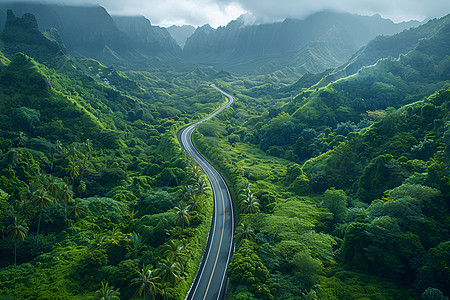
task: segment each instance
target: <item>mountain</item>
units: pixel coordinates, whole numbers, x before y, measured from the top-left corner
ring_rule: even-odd
[[[129,56],[133,50],[129,38],[117,28],[114,21],[105,9],[99,6],[85,7],[76,7],[45,4],[19,3],[1,3],[0,8],[3,12],[10,8],[16,15],[20,16],[26,13],[31,13],[35,15],[41,32],[45,31],[50,28],[55,28],[59,33],[69,53],[75,56],[101,58],[113,57],[118,55],[123,56]]]
[[[401,33],[395,38],[401,43],[407,37],[412,37],[415,33],[420,36],[422,32],[433,32],[430,37],[420,39],[413,50],[399,57],[386,57],[379,60],[376,64],[364,67],[354,74],[333,82],[321,88],[312,87],[304,90],[285,106],[283,110],[299,121],[313,127],[329,126],[335,128],[347,122],[357,124],[373,112],[378,112],[382,110],[386,110],[390,107],[396,108],[413,103],[430,95],[438,89],[443,88],[450,82],[450,15],[428,23],[419,28]]]
[[[3,25],[6,18],[6,10],[11,9],[17,17],[29,13],[35,15],[40,31],[46,33],[46,37],[56,42],[71,55],[84,58],[94,58],[105,63],[111,63],[119,61],[144,61],[145,57],[162,55],[181,55],[181,49],[169,34],[166,29],[151,25],[150,21],[141,16],[131,17],[112,17],[102,6],[66,6],[46,4],[20,3],[0,3],[0,30],[3,30]]]
[[[181,54],[181,48],[166,29],[158,26],[153,26],[149,20],[142,16],[112,16],[118,28],[128,36],[133,43],[133,46],[142,53],[151,55],[160,54],[170,54],[178,56]]]
[[[377,15],[371,16],[363,16],[327,11],[323,11],[310,16],[304,20],[288,19],[279,23],[255,25],[247,25],[243,16],[223,27],[215,29],[201,27],[187,40],[183,50],[184,56],[187,60],[197,63],[217,66],[225,69],[243,73],[253,73],[266,74],[280,69],[290,70],[300,74],[308,72],[320,72],[328,68],[333,68],[345,62],[361,47],[378,35],[391,35],[419,24],[418,22],[411,22],[396,24]]]
[[[345,63],[338,67],[322,79],[317,86],[325,86],[331,82],[344,77],[354,74],[362,67],[375,64],[380,59],[389,57],[396,58],[413,50],[419,44],[421,40],[431,38],[445,26],[450,23],[450,15],[447,15],[446,17],[430,20],[424,25],[389,36],[379,36],[372,40],[357,52]]]
[[[186,25],[180,26],[173,25],[169,27],[168,26],[167,30],[175,40],[181,48],[183,48],[185,44],[187,39],[194,33],[196,29],[194,26],[190,25]]]
[[[34,15],[29,13],[24,14],[22,18],[16,17],[12,11],[8,10],[4,28],[1,34],[0,39],[4,44],[4,52],[7,54],[13,55],[18,52],[26,52],[37,59],[52,65],[57,59],[59,55],[64,53],[64,48],[61,48],[59,44],[46,38],[38,29],[38,24]]]

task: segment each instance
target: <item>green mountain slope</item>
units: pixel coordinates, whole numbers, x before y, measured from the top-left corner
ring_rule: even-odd
[[[450,80],[448,51],[450,32],[450,24],[445,24],[432,37],[420,41],[415,49],[397,59],[388,58],[379,61],[376,65],[363,68],[356,74],[337,81],[323,88],[301,94],[286,106],[286,110],[293,116],[310,124],[332,126],[336,123],[350,121],[357,122],[361,119],[360,115],[370,110],[384,109],[389,106],[396,107],[409,103],[427,96]]]
[[[224,85],[240,99],[229,113],[201,126],[197,144],[213,163],[222,170],[234,190],[240,221],[236,234],[240,245],[229,270],[231,279],[230,298],[251,296],[260,297],[275,296],[296,299],[300,293],[307,299],[443,299],[450,294],[447,266],[450,262],[448,254],[450,181],[449,130],[450,81],[449,56],[450,27],[446,22],[441,26],[425,39],[420,39],[412,50],[398,58],[383,58],[351,75],[319,88],[315,86],[320,79],[319,75],[307,75],[294,86],[302,92],[294,98],[290,98],[295,89],[291,85],[276,90],[269,85],[255,88],[251,80],[226,81],[218,79],[216,84]],[[243,277],[240,265],[246,263],[251,255],[254,268],[262,262],[261,277],[252,272]],[[431,25],[435,28],[438,20],[423,26]],[[392,45],[393,49],[401,49],[402,45]],[[256,281],[248,280],[253,275]]]
[[[180,55],[181,50],[166,29],[151,25],[150,21],[142,17],[112,17],[102,6],[65,6],[40,3],[12,2],[1,2],[0,7],[0,21],[6,18],[6,10],[12,9],[16,15],[21,16],[27,13],[35,14],[41,32],[49,32],[48,37],[57,32],[56,38],[72,56],[86,58],[93,58],[106,63],[113,63],[138,61],[142,63],[150,59],[147,57],[166,56],[172,57]],[[0,26],[1,31],[3,28],[4,21]]]
[[[57,44],[48,40],[37,30],[34,16],[13,17],[11,13],[0,44],[6,52],[0,54],[0,269],[0,297],[13,297],[23,299],[85,299],[95,295],[105,280],[126,300],[139,295],[138,286],[131,284],[151,267],[160,274],[169,263],[177,274],[176,280],[161,279],[164,295],[173,299],[183,299],[197,271],[206,242],[212,213],[211,195],[202,176],[181,153],[175,137],[176,129],[190,121],[191,115],[196,112],[195,118],[216,109],[223,99],[208,87],[206,81],[173,71],[166,76],[164,70],[154,73],[150,70],[129,72],[130,76],[139,79],[139,84],[112,67],[107,67],[93,59],[77,59],[52,50]],[[187,206],[190,224],[183,227],[175,223],[176,215],[174,208]],[[183,259],[175,261],[170,249],[182,252]],[[217,72],[210,70],[204,76],[214,76]],[[201,185],[201,195],[196,186]]]
[[[389,57],[398,58],[401,54],[405,54],[414,49],[422,39],[426,39],[430,38],[450,22],[450,15],[442,18],[429,21],[427,24],[401,32],[391,36],[380,36],[369,42],[366,46],[362,48],[347,62],[338,67],[328,76],[322,79],[318,86],[323,86],[340,78],[354,74],[362,67],[374,64],[380,59]]]
[[[392,34],[415,25],[414,23],[402,24],[396,24],[379,16],[366,17],[325,11],[313,15],[304,20],[298,20],[288,19],[281,23],[254,25],[246,25],[242,17],[235,21],[231,22],[225,27],[214,29],[199,28],[186,42],[183,52],[185,57],[191,61],[208,65],[214,65],[224,69],[247,74],[264,74],[282,70],[287,73],[302,74],[308,72],[320,72],[326,69],[340,65],[362,46],[376,36],[382,34]]]

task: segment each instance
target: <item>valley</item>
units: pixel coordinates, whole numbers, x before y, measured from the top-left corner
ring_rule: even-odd
[[[0,299],[276,299],[445,299],[450,296],[449,282],[450,136],[450,15],[423,21],[396,22],[377,15],[365,16],[329,10],[318,11],[302,19],[289,18],[267,23],[250,22],[247,14],[217,28],[207,25],[159,27],[142,15],[114,15],[101,5],[77,6],[38,3],[1,2],[0,13]]]

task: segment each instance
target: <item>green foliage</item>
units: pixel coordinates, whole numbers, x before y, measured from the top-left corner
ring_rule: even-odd
[[[293,259],[293,263],[296,269],[295,275],[298,279],[302,286],[302,290],[308,291],[312,289],[315,284],[319,283],[319,275],[322,270],[322,263],[317,259],[313,259],[308,251],[302,251],[295,254]]]
[[[9,275],[1,279],[0,294],[16,296],[23,299],[85,299],[94,294],[101,282],[107,282],[120,289],[121,298],[130,299],[136,294],[130,282],[138,274],[138,265],[150,263],[156,265],[163,253],[157,248],[171,239],[186,239],[186,246],[196,254],[182,262],[180,277],[166,292],[166,296],[176,299],[183,298],[196,274],[206,242],[212,213],[211,195],[199,177],[195,185],[195,192],[199,199],[191,216],[189,229],[182,234],[173,229],[175,215],[169,211],[181,200],[180,186],[188,176],[175,136],[176,129],[190,121],[190,115],[198,111],[194,118],[213,111],[224,100],[205,83],[192,85],[192,78],[175,77],[164,72],[137,72],[143,77],[135,76],[129,65],[122,72],[89,59],[79,60],[48,49],[48,45],[58,47],[42,36],[32,23],[32,15],[19,19],[12,16],[5,48],[5,56],[1,52],[0,83],[0,129],[2,133],[0,152],[0,227],[3,238],[0,243],[1,265]],[[7,268],[13,261],[14,247],[17,251],[17,263],[41,270],[30,276],[24,276],[22,271],[16,273],[28,283],[37,281],[33,276],[45,276],[46,280],[38,287],[17,292],[16,275]],[[33,232],[40,231],[38,235],[32,234],[15,244],[5,238],[13,214],[23,216]],[[16,30],[17,37],[9,34],[24,21],[23,34]],[[45,34],[58,43],[58,33],[53,30]],[[175,82],[168,82],[167,89],[157,85],[167,79]],[[54,270],[64,263],[69,267],[60,272]],[[49,279],[53,277],[56,284],[49,289]],[[50,252],[55,260],[48,258]]]
[[[388,154],[386,155],[382,155],[375,158],[365,167],[359,181],[358,197],[364,202],[369,203],[373,200],[381,197],[384,191],[399,185],[405,178],[405,172],[397,161],[393,159],[392,155]]]
[[[259,299],[274,299],[273,293],[277,292],[274,284],[270,279],[270,275],[268,270],[263,264],[257,254],[255,244],[249,241],[245,240],[234,255],[228,268],[228,271],[233,289],[238,289],[238,286],[244,286],[248,288],[248,291],[255,295]],[[235,298],[240,298],[239,293]]]
[[[93,297],[90,298],[92,299],[107,300],[120,299],[119,297],[120,293],[117,289],[116,291],[113,286],[107,286],[109,285],[108,282],[102,282],[102,287],[98,290],[96,291],[96,295]]]
[[[57,43],[44,39],[31,15],[19,19],[10,14],[0,55],[0,225],[2,235],[0,242],[0,294],[21,299],[85,299],[103,290],[112,294],[119,289],[123,300],[152,293],[147,279],[154,280],[154,295],[182,300],[194,278],[205,246],[212,215],[211,194],[200,170],[184,156],[176,140],[176,129],[213,111],[224,101],[222,96],[207,85],[212,81],[236,95],[239,101],[216,118],[202,125],[195,144],[222,173],[231,187],[236,207],[240,210],[236,238],[239,246],[230,266],[231,299],[369,299],[404,299],[448,296],[449,161],[448,150],[450,143],[448,69],[448,27],[439,19],[424,27],[392,37],[380,37],[356,55],[350,64],[322,74],[307,74],[294,85],[280,85],[288,75],[286,69],[268,75],[240,77],[206,68],[176,70],[155,60],[141,63],[124,62],[111,67],[89,58],[81,60],[62,55],[59,34],[52,29],[45,34]],[[412,51],[398,58],[382,59],[372,66],[363,68],[356,74],[328,84],[367,59],[371,60],[376,43],[389,46],[379,53],[407,47]],[[13,224],[25,230],[10,241]],[[393,39],[405,41],[406,45],[394,45]],[[12,266],[14,251],[17,255],[17,266]],[[418,36],[430,38],[419,42]]]
[[[347,197],[346,193],[342,190],[335,190],[334,188],[326,190],[323,195],[323,199],[322,206],[328,209],[334,216],[334,222],[341,222],[345,220],[347,216]]]

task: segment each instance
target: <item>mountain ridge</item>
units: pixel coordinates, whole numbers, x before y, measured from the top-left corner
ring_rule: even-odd
[[[390,20],[382,18],[378,15],[369,17],[329,11],[324,11],[310,16],[303,20],[289,19],[277,23],[254,25],[245,25],[244,20],[240,19],[230,22],[227,26],[214,29],[203,26],[198,28],[194,34],[187,40],[183,50],[184,58],[195,63],[218,66],[236,72],[246,73],[255,69],[254,60],[262,60],[256,69],[264,65],[264,58],[270,55],[279,56],[270,71],[292,67],[304,67],[304,71],[319,72],[331,67],[335,67],[345,62],[351,55],[377,35],[395,33],[420,23],[412,22],[396,24]],[[323,43],[321,48],[324,53],[319,58],[312,55],[303,56],[306,48],[319,41]],[[310,60],[312,65],[317,64],[318,68],[305,65]],[[334,38],[334,34],[339,34],[339,39]],[[259,73],[267,72],[267,69],[262,69]],[[319,64],[323,61],[323,65]]]
[[[11,9],[18,17],[30,12],[35,15],[40,31],[56,30],[68,52],[72,55],[83,58],[94,58],[107,63],[112,63],[122,60],[145,60],[145,56],[157,56],[162,54],[172,56],[180,56],[181,50],[166,29],[151,25],[151,22],[143,17],[112,17],[105,8],[99,5],[89,6],[69,6],[35,3],[10,3],[0,3],[0,22],[6,19],[6,10]],[[0,26],[0,30],[3,30],[3,22]],[[139,24],[139,30],[135,27]]]

